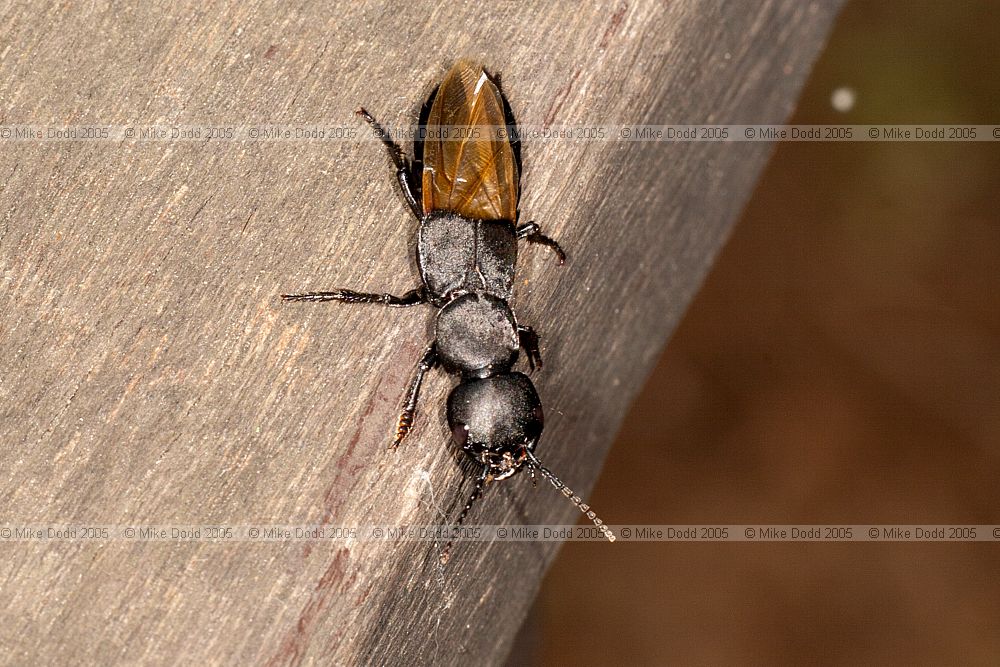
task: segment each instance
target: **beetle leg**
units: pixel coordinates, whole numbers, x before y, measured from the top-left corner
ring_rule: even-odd
[[[539,348],[539,338],[536,332],[530,327],[518,325],[517,329],[520,347],[525,350],[530,370],[534,371],[536,363],[539,369],[543,366]]]
[[[420,389],[425,373],[437,364],[437,356],[435,344],[431,343],[427,348],[416,367],[415,375],[407,392],[403,410],[399,417],[396,434],[390,449],[396,449],[411,429],[416,411]]]
[[[401,296],[386,294],[364,293],[345,289],[321,292],[311,292],[295,294],[282,294],[281,298],[286,301],[303,301],[314,302],[337,301],[347,303],[377,303],[395,307],[406,307],[424,303],[428,300],[423,287],[408,291]]]
[[[475,487],[473,492],[452,528],[453,535],[460,528],[473,505],[482,496],[485,485],[487,481],[490,469],[487,464],[483,469],[477,479]],[[450,550],[455,537],[451,537],[439,556],[439,560],[442,565],[446,565],[450,557]]]
[[[372,115],[363,108],[359,108],[356,113],[364,118],[374,130],[376,135],[386,147],[397,170],[396,177],[405,200],[418,220],[422,219],[423,211],[416,198],[411,166],[402,150]]]
[[[518,239],[524,239],[530,242],[540,244],[548,247],[556,253],[560,265],[564,264],[566,260],[566,254],[557,242],[541,233],[539,225],[532,220],[516,229],[516,235]]]

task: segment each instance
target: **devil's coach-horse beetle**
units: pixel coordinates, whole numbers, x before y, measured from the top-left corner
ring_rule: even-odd
[[[511,370],[523,347],[530,369],[542,365],[536,333],[529,327],[519,325],[507,302],[511,298],[519,238],[544,245],[555,251],[561,265],[566,258],[558,243],[543,235],[534,221],[518,227],[519,169],[515,127],[511,111],[495,80],[477,63],[461,59],[450,69],[425,106],[426,117],[421,119],[422,159],[411,164],[400,148],[365,109],[357,111],[381,138],[396,168],[396,177],[405,200],[420,223],[416,256],[423,285],[400,296],[356,292],[348,289],[281,295],[285,301],[376,303],[398,307],[429,303],[438,309],[435,337],[420,359],[407,392],[392,447],[397,447],[411,429],[425,372],[438,365],[461,380],[448,397],[447,418],[455,443],[482,468],[473,492],[453,526],[453,535],[489,482],[506,479],[525,467],[544,476],[590,519],[611,542],[616,537],[594,512],[540,462],[533,452],[543,429],[543,411],[537,392],[527,375]],[[443,564],[448,561],[451,541],[439,555]]]

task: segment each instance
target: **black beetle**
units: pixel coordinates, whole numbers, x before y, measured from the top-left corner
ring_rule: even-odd
[[[551,247],[563,264],[566,255],[555,241],[543,235],[534,221],[518,227],[519,171],[515,125],[498,85],[479,65],[465,59],[454,64],[424,107],[430,109],[421,126],[423,156],[419,187],[416,182],[417,171],[377,121],[363,108],[356,112],[368,122],[389,151],[403,196],[420,223],[416,255],[423,285],[400,296],[356,292],[347,289],[281,295],[285,301],[376,303],[399,307],[428,303],[438,308],[435,337],[420,360],[405,398],[392,447],[398,446],[412,426],[424,373],[438,365],[461,379],[448,398],[447,417],[454,441],[482,468],[472,494],[454,525],[459,527],[489,481],[507,479],[525,466],[545,477],[587,515],[611,542],[615,536],[587,505],[539,462],[533,451],[544,427],[541,402],[529,377],[512,369],[523,347],[530,369],[542,365],[536,333],[529,327],[519,325],[508,303],[512,293],[519,238]],[[439,556],[447,563],[450,541]]]

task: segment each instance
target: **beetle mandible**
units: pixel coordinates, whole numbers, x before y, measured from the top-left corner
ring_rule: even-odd
[[[437,308],[434,340],[426,347],[407,390],[391,448],[397,447],[411,429],[425,372],[439,365],[460,379],[447,398],[447,418],[454,442],[481,468],[473,492],[452,528],[453,535],[489,482],[507,479],[525,467],[544,476],[590,519],[611,542],[616,537],[594,512],[539,461],[534,451],[543,429],[543,412],[539,397],[528,375],[512,370],[522,348],[531,370],[542,365],[537,335],[531,327],[519,325],[510,307],[519,238],[549,247],[563,264],[565,252],[532,221],[518,227],[519,171],[515,126],[508,106],[495,80],[478,63],[462,59],[453,65],[424,107],[430,109],[422,126],[422,160],[411,162],[371,114],[362,108],[356,112],[370,125],[389,151],[403,196],[419,223],[416,257],[422,285],[400,296],[358,292],[346,289],[280,295],[285,301],[373,303],[402,307],[428,303]],[[440,554],[441,562],[448,562],[451,541]]]

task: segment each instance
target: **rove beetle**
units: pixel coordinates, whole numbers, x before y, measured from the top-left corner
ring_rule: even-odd
[[[405,200],[420,224],[416,258],[423,285],[400,296],[356,292],[348,289],[280,295],[285,301],[375,303],[398,307],[429,303],[438,309],[434,339],[418,363],[408,389],[391,448],[397,447],[411,429],[425,372],[438,365],[461,379],[447,401],[447,418],[454,442],[481,467],[475,488],[452,529],[453,535],[489,482],[506,479],[525,467],[543,476],[585,514],[611,542],[616,536],[577,495],[541,464],[533,452],[544,427],[541,401],[529,377],[512,369],[523,347],[530,369],[542,365],[536,332],[518,323],[510,307],[519,238],[552,248],[562,265],[565,259],[564,251],[533,222],[518,226],[519,170],[516,129],[509,107],[497,84],[477,62],[458,60],[426,102],[420,128],[423,153],[413,165],[373,116],[362,108],[357,111],[383,142],[396,168],[396,177]],[[448,562],[451,540],[440,554],[441,563]]]

